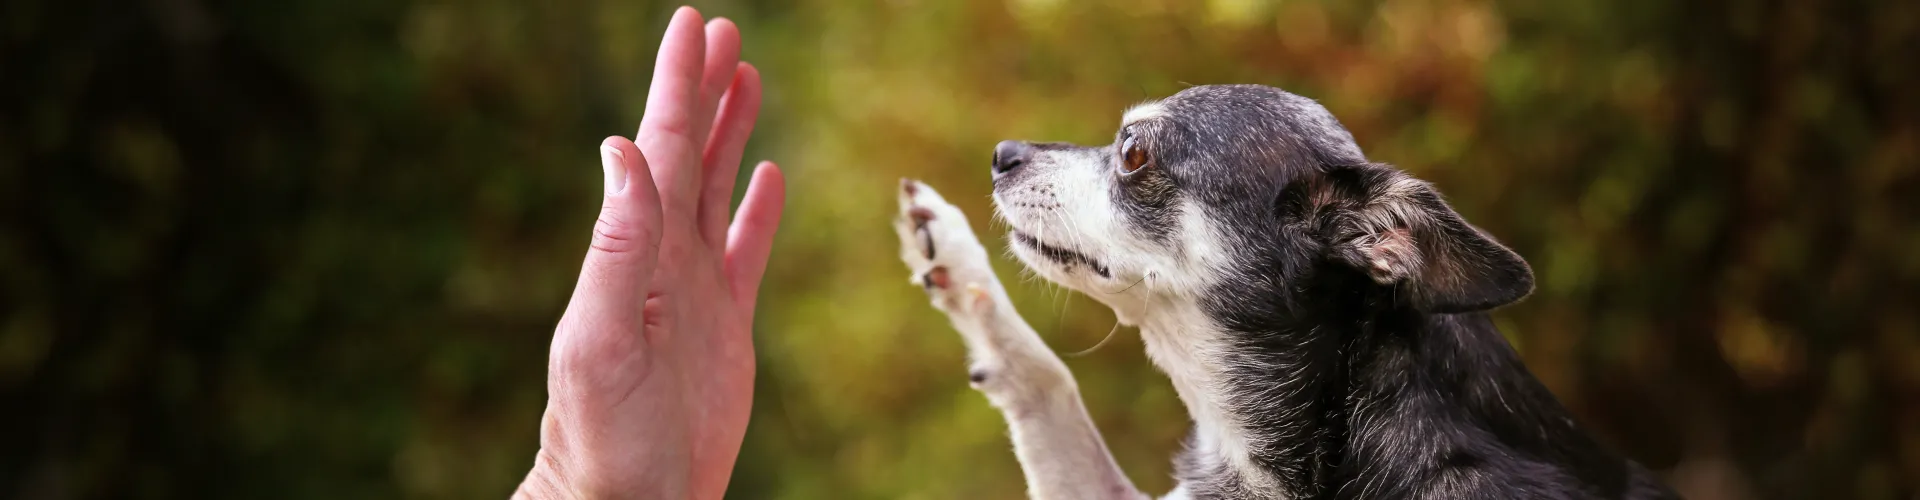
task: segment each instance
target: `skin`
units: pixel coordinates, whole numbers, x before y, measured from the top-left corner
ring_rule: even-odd
[[[685,6],[675,13],[661,44],[644,116],[635,139],[608,137],[600,147],[607,186],[580,279],[555,332],[550,352],[547,402],[535,466],[513,497],[532,499],[587,498],[722,498],[747,426],[755,368],[750,330],[756,297],[784,201],[784,178],[776,166],[764,161],[756,169],[737,217],[727,211],[741,155],[759,110],[761,86],[757,69],[739,60],[740,36],[732,22],[719,18],[703,23],[699,13]]]

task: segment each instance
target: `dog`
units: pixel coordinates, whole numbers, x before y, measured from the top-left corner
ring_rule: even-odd
[[[1137,325],[1152,362],[1168,375],[1194,425],[1176,465],[1178,485],[1165,499],[1678,499],[1646,469],[1599,446],[1526,368],[1489,319],[1488,310],[1518,301],[1532,291],[1532,271],[1521,257],[1460,217],[1431,185],[1364,156],[1351,135],[1326,109],[1309,99],[1263,85],[1197,86],[1126,110],[1113,144],[1098,147],[1007,141],[996,145],[991,167],[996,215],[1008,226],[1011,252],[1037,275],[1103,302],[1123,324]],[[969,381],[1004,415],[1032,498],[1147,498],[1121,472],[1088,415],[1070,371],[1015,310],[964,214],[923,183],[903,179],[895,225],[912,278],[959,332],[970,353]]]

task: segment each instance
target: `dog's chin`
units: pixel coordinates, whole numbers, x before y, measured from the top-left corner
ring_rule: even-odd
[[[1083,273],[1102,278],[1111,278],[1111,271],[1107,265],[1081,252],[1057,245],[1044,242],[1033,236],[1016,229],[1008,233],[1016,254],[1031,268],[1056,281],[1066,281],[1060,278],[1076,277]]]

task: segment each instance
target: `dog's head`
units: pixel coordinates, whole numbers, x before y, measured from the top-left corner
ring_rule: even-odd
[[[1512,302],[1531,292],[1532,275],[1523,259],[1465,221],[1429,185],[1388,166],[1368,162],[1348,132],[1323,107],[1308,99],[1262,85],[1199,86],[1126,111],[1112,145],[1086,147],[1057,143],[1001,142],[993,152],[994,196],[1000,217],[1011,226],[1012,251],[1039,275],[1107,302],[1123,314],[1124,297],[1167,295],[1193,297],[1218,289],[1297,294],[1309,289],[1303,280],[1325,279],[1328,273],[1346,273],[1357,286],[1387,290],[1391,306],[1441,313],[1483,310]]]

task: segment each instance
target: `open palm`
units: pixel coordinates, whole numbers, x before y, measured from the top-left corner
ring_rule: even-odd
[[[756,170],[737,219],[730,222],[729,204],[741,156],[760,104],[760,81],[755,67],[739,61],[740,38],[736,26],[722,18],[704,24],[695,10],[683,7],[674,15],[661,45],[645,112],[635,141],[615,136],[602,142],[601,155],[606,171],[606,195],[577,287],[556,331],[550,353],[548,405],[542,423],[540,455],[520,494],[535,497],[721,498],[749,418],[754,369],[750,326],[757,292],[784,199],[784,180],[776,166],[764,162]]]

